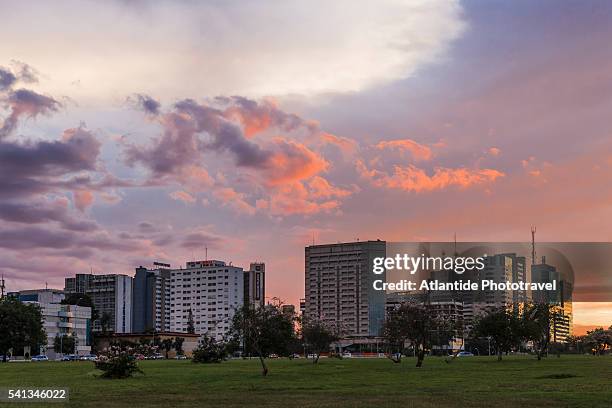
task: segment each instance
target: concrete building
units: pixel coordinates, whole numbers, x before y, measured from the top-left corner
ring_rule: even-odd
[[[27,303],[33,303],[40,306],[43,318],[43,326],[47,335],[47,344],[41,350],[31,351],[32,356],[39,353],[45,354],[51,359],[55,359],[61,356],[60,350],[54,350],[54,343],[56,336],[72,336],[75,340],[75,347],[72,353],[82,355],[91,354],[91,308],[89,307],[70,305],[64,305],[60,303],[64,298],[64,294],[62,290],[48,289],[40,289],[36,290],[26,290],[9,293],[10,296],[14,296],[22,302]]]
[[[170,296],[171,318],[170,324],[171,331],[184,333],[188,331],[190,315],[196,334],[207,334],[218,339],[222,338],[227,332],[231,325],[231,320],[236,310],[244,304],[244,269],[229,265],[224,262],[216,260],[199,261],[187,262],[186,269],[177,269],[171,270],[171,292]]]
[[[251,263],[248,271],[244,271],[244,304],[250,303],[252,305],[263,306],[265,302],[265,263]]]
[[[137,268],[133,281],[132,310],[132,333],[166,332],[170,332],[171,276],[170,265],[156,263],[157,268],[153,269],[148,269],[141,266]]]
[[[554,316],[551,322],[551,341],[556,342],[565,342],[568,336],[571,336],[573,332],[573,311],[571,295],[573,289],[571,283],[562,276],[555,266],[546,263],[546,257],[542,257],[540,264],[535,264],[531,265],[532,282],[537,283],[549,283],[556,282],[556,290],[552,290],[548,291],[544,290],[532,291],[533,303],[546,303],[554,306]]]
[[[341,335],[347,337],[359,337],[378,336],[384,322],[385,292],[373,290],[373,279],[385,279],[385,274],[373,275],[373,258],[386,256],[386,242],[379,241],[369,241],[308,246],[305,249],[305,316],[318,318],[337,328]]]
[[[132,278],[126,275],[110,274],[103,275],[83,274],[76,274],[75,278],[65,278],[65,290],[66,294],[73,293],[83,293],[90,296],[100,318],[94,322],[94,331],[102,331],[101,321],[103,315],[108,315],[110,319],[108,330],[117,333],[128,333],[132,331]]]

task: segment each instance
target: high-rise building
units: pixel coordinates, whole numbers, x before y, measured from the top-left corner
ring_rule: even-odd
[[[171,274],[170,265],[165,264],[155,263],[156,269],[148,269],[141,266],[137,268],[133,281],[132,310],[132,332],[137,333],[160,332],[170,332],[170,314]]]
[[[220,339],[226,334],[230,327],[235,311],[244,305],[244,273],[243,268],[228,265],[224,262],[216,260],[186,262],[186,269],[177,269],[171,270],[171,292],[170,296],[171,316],[171,332],[188,332],[189,325],[193,325],[195,333],[204,334]]]
[[[555,266],[546,263],[546,257],[542,257],[541,263],[531,265],[531,280],[535,283],[551,283],[556,282],[556,289],[548,291],[544,290],[532,291],[532,298],[535,303],[545,303],[553,306],[553,314],[551,324],[551,341],[556,342],[565,342],[568,336],[572,335],[573,331],[573,312],[571,294],[573,289],[569,280],[565,279]]]
[[[305,318],[314,317],[334,326],[343,337],[364,337],[380,335],[385,315],[385,292],[374,290],[372,282],[376,279],[385,279],[385,274],[377,275],[373,274],[373,258],[386,256],[386,242],[378,240],[358,242],[318,245],[305,247]]]
[[[251,263],[248,271],[244,271],[244,303],[247,304],[262,306],[265,304],[265,263]]]
[[[132,331],[132,278],[126,275],[107,274],[105,275],[83,274],[76,274],[75,278],[65,278],[65,291],[67,294],[74,293],[83,293],[88,295],[91,299],[98,313],[99,317],[94,323],[94,331],[102,331],[102,323],[108,319],[108,326],[106,330],[117,333],[128,333]]]
[[[54,359],[60,354],[60,350],[54,350],[54,344],[56,336],[70,336],[74,338],[74,347],[69,353],[82,355],[91,353],[91,348],[90,328],[91,322],[91,308],[89,307],[74,305],[65,305],[61,303],[65,296],[63,291],[54,289],[39,289],[37,290],[25,290],[9,293],[9,296],[13,296],[22,302],[27,303],[34,303],[40,306],[43,319],[43,324],[47,337],[47,344],[40,350],[32,350],[30,354],[46,354],[49,358]]]

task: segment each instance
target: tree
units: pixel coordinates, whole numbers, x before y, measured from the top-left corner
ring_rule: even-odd
[[[254,307],[250,305],[245,305],[236,312],[232,320],[232,324],[229,333],[231,339],[234,345],[241,345],[244,353],[253,353],[258,356],[262,367],[262,375],[266,376],[268,372],[268,368],[265,361],[268,356],[273,353],[280,355],[288,355],[289,348],[295,338],[294,321],[292,316],[282,313],[280,305],[273,305],[269,304],[261,307]]]
[[[103,312],[100,318],[100,323],[101,329],[103,336],[107,335],[111,326],[112,321],[112,317],[110,313],[106,312]]]
[[[322,352],[329,351],[330,345],[334,342],[338,340],[338,336],[335,335],[332,329],[325,324],[321,319],[306,319],[302,325],[302,336],[305,346],[309,348],[313,353],[313,364],[317,363]]]
[[[165,352],[165,356],[167,360],[168,358],[168,354],[171,350],[173,347],[174,343],[174,339],[172,338],[167,338],[162,341],[161,342],[161,347]]]
[[[7,355],[11,349],[18,350],[28,346],[33,350],[38,350],[42,345],[46,345],[47,339],[45,331],[43,327],[43,319],[41,310],[39,306],[34,304],[23,303],[12,297],[8,296],[0,299],[0,353],[4,356],[3,360],[5,363]]]
[[[527,304],[522,314],[522,325],[523,335],[526,340],[531,340],[535,349],[538,361],[547,353],[551,339],[551,324],[559,317],[553,305],[546,303]]]
[[[195,329],[193,315],[192,309],[190,308],[188,312],[187,332],[187,333],[192,334],[196,333],[195,332]]]
[[[487,314],[476,321],[472,334],[476,337],[488,337],[493,341],[499,361],[502,361],[502,353],[509,351],[514,347],[518,346],[522,338],[523,331],[520,318],[510,311],[503,308],[494,309]]]
[[[587,332],[585,340],[586,343],[591,349],[595,355],[603,355],[606,350],[612,347],[612,326],[606,330],[602,327],[592,330]]]
[[[213,337],[204,334],[197,348],[193,352],[193,357],[192,361],[195,363],[220,363],[227,355],[225,343],[216,341]]]
[[[71,336],[65,334],[61,336],[57,334],[54,340],[54,350],[56,353],[67,354],[73,353],[76,345],[75,338]]]
[[[184,353],[183,348],[183,344],[185,340],[185,339],[181,337],[177,337],[174,341],[174,347],[176,351],[177,355],[181,355]]]
[[[426,351],[431,350],[432,346],[446,344],[454,337],[454,326],[450,319],[432,309],[426,305],[408,302],[402,304],[396,309],[390,312],[388,315],[383,328],[383,334],[389,344],[397,350],[401,350],[406,342],[410,342],[414,348],[417,356],[416,368],[422,366]],[[392,359],[399,363],[399,358],[397,357]]]

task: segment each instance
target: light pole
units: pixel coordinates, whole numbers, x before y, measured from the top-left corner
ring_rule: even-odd
[[[491,356],[491,336],[487,336],[488,344],[488,355]]]

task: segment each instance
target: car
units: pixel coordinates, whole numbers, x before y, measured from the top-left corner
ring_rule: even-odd
[[[269,355],[270,360],[271,359],[275,359],[280,357],[277,354],[273,353]]]
[[[175,358],[177,360],[187,360],[187,357],[184,355],[176,355]]]
[[[1,362],[5,361],[5,357],[7,362],[11,360],[10,356],[8,356],[0,355],[0,362]]]
[[[150,356],[150,359],[155,360],[159,360],[164,359],[164,356],[161,354],[157,353]]]
[[[345,358],[352,358],[352,354],[349,352],[344,352],[343,354],[342,352],[342,357]]]
[[[48,357],[45,355],[35,355],[37,356],[33,356],[31,359],[32,362],[38,362],[49,361]]]
[[[74,354],[67,354],[69,355],[64,355],[61,360],[62,361],[78,361],[80,357]]]
[[[291,355],[290,358],[293,359],[298,359],[302,358],[300,354],[295,353]]]
[[[457,357],[469,357],[474,356],[474,354],[470,352],[464,351],[462,351],[457,354]]]
[[[83,355],[79,357],[79,360],[84,361],[96,361],[97,357],[98,356],[91,354],[87,354],[89,355]]]

